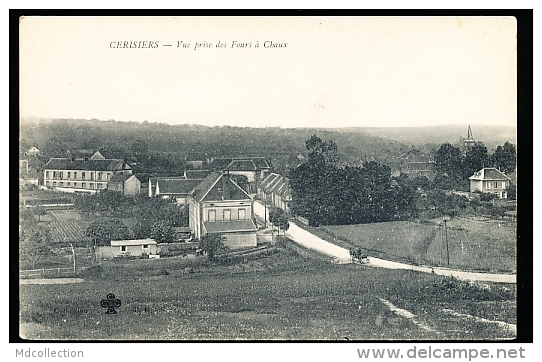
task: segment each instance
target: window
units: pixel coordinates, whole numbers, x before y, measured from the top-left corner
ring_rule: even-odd
[[[67,186],[70,187],[71,187],[71,182],[67,182]]]
[[[63,187],[63,182],[61,180],[60,185],[60,187]]]
[[[227,209],[225,209],[223,213],[223,217],[224,221],[230,221],[231,219],[231,210]]]
[[[56,171],[53,171],[53,178],[56,178]]]
[[[74,187],[77,187],[77,182],[74,182]]]
[[[490,187],[490,182],[486,182],[486,189],[489,189]]]
[[[244,220],[245,218],[245,209],[239,209],[238,212],[238,219],[240,220]]]
[[[215,220],[216,222],[216,214],[215,210],[209,210],[208,215],[208,221],[214,222]]]
[[[107,181],[110,181],[111,175],[110,173],[107,173]]]
[[[90,188],[93,189],[94,189],[94,183],[90,183]]]
[[[86,183],[84,182],[82,182],[82,188],[86,188]]]
[[[85,180],[85,176],[86,176],[85,172],[82,172],[82,180]]]
[[[53,182],[53,186],[56,186],[56,182]]]
[[[126,246],[121,246],[121,252],[125,252],[126,250]]]
[[[46,177],[48,180],[49,176],[49,171],[46,171]]]
[[[144,244],[143,247],[143,249],[148,249],[148,244]]]
[[[50,181],[47,181],[46,184],[48,186],[50,186]]]
[[[494,188],[498,188],[498,182],[494,182]]]
[[[101,189],[103,186],[102,184],[98,183],[97,187],[99,188],[97,189]]]
[[[505,189],[506,187],[506,182],[502,182],[502,189]]]
[[[71,172],[67,172],[67,178],[70,179],[71,177]]]
[[[90,175],[90,179],[93,180],[94,180],[94,173],[91,172]]]
[[[100,173],[102,172],[98,173],[98,180],[101,181],[102,179],[102,173]]]
[[[60,171],[60,179],[63,179],[63,171]]]
[[[74,179],[77,179],[77,172],[74,172]]]

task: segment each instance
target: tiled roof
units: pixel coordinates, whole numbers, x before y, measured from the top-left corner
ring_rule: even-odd
[[[281,196],[286,196],[290,194],[289,185],[289,179],[285,178],[281,175],[275,173],[271,173],[263,180],[260,186],[266,193],[274,193]]]
[[[124,182],[133,176],[135,177],[135,175],[129,174],[116,174],[111,177],[110,182],[117,183]]]
[[[111,246],[126,246],[147,245],[155,245],[156,241],[152,239],[148,238],[148,239],[125,240],[112,240],[111,242]]]
[[[201,180],[208,176],[211,172],[210,170],[186,170],[185,173],[186,180],[187,179]]]
[[[84,161],[86,160],[77,159],[73,160],[70,158],[52,158],[42,167],[46,170],[77,170],[100,171],[113,171],[122,168],[124,161],[119,159],[90,160]],[[127,168],[131,169],[128,165]]]
[[[264,157],[233,157],[231,158],[218,158],[213,160],[209,167],[211,169],[215,169],[235,171],[254,171],[263,169],[267,169],[272,168]]]
[[[215,170],[222,170],[224,169],[231,163],[232,159],[230,158],[217,158],[213,160],[209,166],[210,169]]]
[[[252,220],[233,220],[231,221],[208,222],[204,222],[204,227],[207,233],[227,233],[238,232],[257,231],[257,228],[254,224]]]
[[[243,189],[233,182],[230,178],[223,174],[218,172],[212,172],[209,176],[202,180],[194,189],[192,195],[197,202],[206,201],[242,200],[250,199],[250,197]]]
[[[232,161],[227,167],[228,170],[233,171],[257,171],[258,169],[252,160],[232,160]]]
[[[504,180],[510,180],[510,177],[507,176],[503,173],[495,168],[484,168],[481,170],[476,172],[473,176],[469,177],[469,179],[476,180],[497,180],[495,181]]]
[[[265,158],[261,157],[252,158],[252,159],[257,168],[260,169],[270,168],[271,167]]]
[[[217,172],[212,172],[211,174],[204,179],[194,188],[193,193],[194,198],[199,202],[211,188],[215,183],[221,176],[221,173]]]
[[[176,179],[168,178],[157,178],[156,182],[158,186],[159,192],[161,194],[189,194],[200,182],[200,180],[189,180],[182,178],[174,178]]]

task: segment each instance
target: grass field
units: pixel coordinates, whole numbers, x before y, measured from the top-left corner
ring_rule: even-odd
[[[338,265],[316,258],[301,258],[289,249],[280,249],[268,256],[230,265],[212,265],[191,261],[194,274],[180,273],[185,265],[177,259],[137,260],[131,262],[102,264],[102,271],[84,276],[84,283],[56,285],[20,285],[21,336],[29,339],[110,340],[328,340],[375,340],[384,339],[430,340],[437,339],[489,339],[512,338],[516,334],[489,322],[443,314],[444,309],[492,320],[515,323],[515,290],[505,290],[499,285],[474,285],[430,274],[372,268],[356,264]],[[123,302],[117,316],[106,315],[99,302],[111,291]],[[393,312],[387,303],[414,313],[413,319]]]
[[[324,239],[344,247],[359,246],[368,251],[369,255],[407,263],[437,266],[447,266],[446,244],[442,226],[438,225],[438,219],[431,223],[418,223],[405,221],[354,225],[326,226],[315,228],[309,230]],[[476,221],[457,218],[447,222],[448,246],[450,261],[450,267],[468,270],[495,272],[512,272],[516,270],[516,235],[515,224],[492,221]]]

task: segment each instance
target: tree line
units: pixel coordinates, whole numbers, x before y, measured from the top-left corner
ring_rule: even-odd
[[[86,230],[86,235],[98,245],[109,245],[110,240],[120,240],[134,238],[138,239],[151,238],[155,239],[158,243],[174,241],[175,236],[174,227],[188,227],[188,208],[177,205],[174,199],[150,198],[144,196],[130,197],[114,191],[106,190],[92,195],[77,195],[74,200],[74,205],[77,210],[90,216],[99,213],[99,219],[91,223]],[[131,230],[122,222],[121,218],[135,218],[137,223]]]
[[[308,218],[311,225],[330,225],[367,223],[397,220],[408,218],[416,214],[416,206],[417,190],[408,180],[407,176],[391,177],[391,168],[374,161],[366,162],[362,167],[338,166],[338,145],[332,140],[325,141],[314,135],[305,142],[308,153],[307,162],[292,170],[289,175],[292,195],[292,211],[296,214]]]
[[[469,190],[469,177],[478,171],[485,167],[494,167],[509,175],[514,172],[516,167],[517,157],[515,146],[509,142],[505,142],[504,146],[498,146],[494,153],[490,155],[486,147],[481,143],[474,144],[470,149],[463,153],[459,148],[448,143],[441,144],[435,155],[435,168],[437,172],[434,181],[436,186],[442,189]]]

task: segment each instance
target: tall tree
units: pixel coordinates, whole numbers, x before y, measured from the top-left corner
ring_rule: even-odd
[[[435,155],[435,167],[437,171],[446,175],[451,176],[461,175],[461,153],[459,148],[453,146],[449,143],[443,143],[437,151]]]
[[[47,243],[51,240],[50,235],[50,230],[46,227],[41,227],[21,231],[20,237],[20,256],[22,260],[32,263],[32,269],[34,269],[37,261],[44,260],[51,255],[51,250]]]
[[[494,153],[492,157],[492,162],[494,167],[498,168],[507,174],[514,172],[516,168],[517,156],[516,150],[514,145],[509,142],[505,142],[504,146],[498,146]]]
[[[126,225],[119,219],[105,219],[90,223],[86,230],[85,234],[93,240],[96,246],[105,246],[110,245],[111,240],[125,240],[130,238],[131,236],[130,232]]]
[[[220,234],[207,234],[202,237],[199,244],[201,249],[207,254],[207,258],[209,261],[213,261],[216,255],[222,251],[226,250],[227,248],[222,241]]]
[[[455,147],[448,143],[444,143],[439,148],[435,154],[435,168],[437,172],[434,179],[434,185],[439,188],[446,189],[463,189],[467,184],[464,178],[464,174],[462,166],[462,161],[461,152],[458,147]]]
[[[175,241],[175,233],[171,222],[165,220],[161,220],[154,223],[151,227],[151,232],[150,236],[158,243],[169,243]]]
[[[471,176],[477,171],[489,166],[490,162],[487,149],[483,144],[475,144],[467,151],[463,160],[462,164],[463,178],[466,179]]]
[[[312,135],[305,143],[306,147],[308,151],[308,160],[309,164],[317,167],[330,166],[335,166],[339,158],[338,155],[338,147],[336,143],[332,140],[324,141],[315,135]]]

